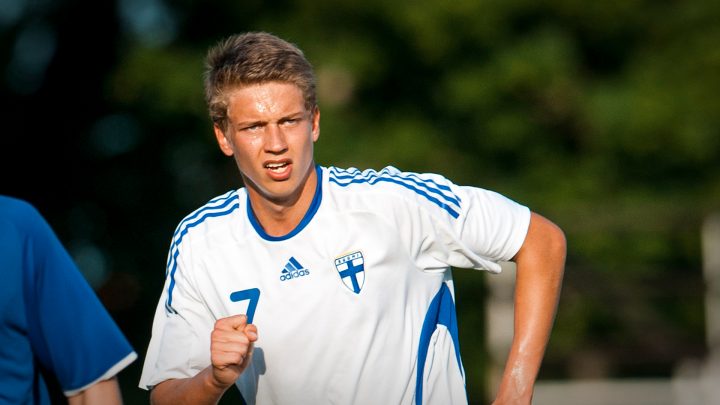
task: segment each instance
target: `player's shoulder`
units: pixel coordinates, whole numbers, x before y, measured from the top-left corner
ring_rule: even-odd
[[[458,194],[459,188],[452,182],[440,174],[404,171],[392,166],[387,166],[379,170],[371,169],[360,170],[352,167],[345,169],[331,166],[326,168],[327,182],[332,192],[341,195],[349,195],[353,200],[362,195],[362,200],[385,206],[393,204],[400,204],[405,205],[409,203],[436,211],[450,214],[456,218],[460,209],[461,199]]]
[[[386,166],[379,170],[371,169],[361,170],[353,167],[347,168],[340,168],[333,166],[325,167],[329,182],[334,184],[340,187],[351,188],[355,186],[360,187],[370,187],[385,188],[402,192],[414,192],[416,188],[437,187],[443,189],[452,187],[453,183],[442,175],[434,173],[425,173],[399,170],[396,166]],[[404,186],[399,188],[391,186],[394,184]]]
[[[173,235],[173,239],[175,243],[179,243],[183,239],[187,239],[188,235],[201,233],[208,234],[220,231],[230,226],[233,215],[236,214],[241,204],[241,200],[240,195],[245,191],[241,190],[231,190],[223,194],[216,196],[184,217],[178,224]]]
[[[0,195],[0,216],[4,219],[17,221],[18,220],[30,217],[38,217],[40,215],[34,205],[27,201],[19,198],[5,195]]]
[[[4,223],[6,226],[10,225],[19,232],[26,234],[38,232],[38,229],[45,229],[47,222],[40,212],[33,204],[26,200],[20,198],[4,195],[0,195],[0,222]]]

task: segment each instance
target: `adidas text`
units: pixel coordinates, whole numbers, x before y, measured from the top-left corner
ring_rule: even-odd
[[[310,271],[306,269],[299,269],[301,270],[291,271],[293,272],[283,273],[280,277],[280,281],[285,281],[303,276],[309,275]]]

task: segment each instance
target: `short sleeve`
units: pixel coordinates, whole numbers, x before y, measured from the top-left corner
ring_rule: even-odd
[[[463,210],[462,220],[456,226],[461,240],[475,252],[494,261],[507,261],[513,258],[524,242],[530,223],[530,209],[503,195],[493,191],[474,187],[462,187],[466,205]]]
[[[22,213],[25,220],[23,226],[28,235],[24,245],[25,295],[28,312],[28,331],[33,349],[41,363],[56,376],[62,390],[68,396],[76,394],[98,381],[112,377],[136,359],[137,355],[120,329],[83,276],[47,222],[33,207],[27,206]]]
[[[214,318],[196,292],[189,273],[192,266],[186,264],[191,256],[189,247],[185,243],[182,249],[174,242],[170,250],[166,280],[154,317],[151,339],[148,348],[139,385],[143,389],[150,389],[164,380],[192,377],[210,364],[210,334],[214,325]]]
[[[512,259],[524,242],[529,227],[530,215],[529,208],[497,192],[477,187],[459,186],[440,175],[402,172],[386,169],[388,180],[394,187],[395,195],[403,194],[402,203],[388,211],[409,244],[408,249],[419,267],[429,271],[442,270],[448,267],[473,268],[497,272],[501,270],[500,262]]]

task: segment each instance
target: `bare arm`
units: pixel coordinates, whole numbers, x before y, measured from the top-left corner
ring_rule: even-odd
[[[75,395],[68,397],[68,405],[122,405],[122,400],[118,382],[116,378],[112,378],[107,380],[101,381],[95,384]]]
[[[535,381],[543,358],[554,320],[560,293],[566,258],[566,242],[564,234],[560,228],[542,216],[532,213],[529,229],[524,243],[514,259],[517,266],[514,309],[514,336],[497,395],[494,404],[531,404]]]
[[[167,380],[155,386],[151,392],[151,404],[156,405],[181,405],[185,404],[192,405],[216,404],[228,388],[231,387],[251,362],[253,345],[257,338],[257,328],[251,324],[247,324],[247,319],[245,315],[238,315],[217,320],[211,336],[211,364],[198,374],[191,378]]]
[[[150,398],[153,405],[170,404],[196,404],[200,405],[209,404],[217,404],[224,393],[233,384],[227,385],[217,384],[212,375],[213,368],[212,364],[192,378],[167,380],[157,385],[152,389]]]

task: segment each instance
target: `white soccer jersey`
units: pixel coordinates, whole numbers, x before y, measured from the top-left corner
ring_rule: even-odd
[[[530,209],[492,191],[455,185],[439,175],[401,172],[391,166],[379,171],[317,167],[318,184],[311,207],[295,230],[283,237],[271,237],[262,230],[251,210],[245,188],[232,191],[213,199],[184,219],[175,232],[168,257],[166,281],[156,314],[139,387],[147,389],[167,379],[190,377],[210,365],[210,334],[217,319],[245,312],[259,330],[252,363],[235,384],[248,404],[467,404],[464,373],[459,350],[451,266],[500,272],[498,261],[510,260],[522,245],[529,225]]]

